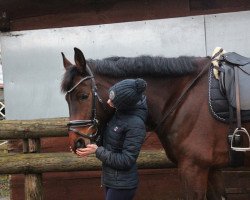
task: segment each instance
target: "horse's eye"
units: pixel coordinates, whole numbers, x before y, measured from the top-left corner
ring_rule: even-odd
[[[84,93],[81,95],[81,100],[84,100],[88,98],[88,94]]]

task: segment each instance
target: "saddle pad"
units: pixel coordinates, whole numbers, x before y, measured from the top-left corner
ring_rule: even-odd
[[[214,76],[213,72],[213,68],[211,65],[209,72],[209,88],[208,86],[209,92],[209,105],[210,111],[213,117],[220,121],[225,123],[229,123],[229,105],[227,100],[225,96],[221,93],[219,84],[219,80],[217,80]],[[250,110],[241,110],[241,116],[242,122],[246,122],[250,121]],[[235,107],[234,110],[235,112]]]

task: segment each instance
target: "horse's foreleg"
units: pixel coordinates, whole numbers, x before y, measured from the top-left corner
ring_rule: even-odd
[[[180,163],[179,166],[179,170],[181,179],[181,183],[182,199],[189,200],[202,200],[206,199],[207,182],[209,169],[207,168],[203,168],[199,166],[192,161],[191,160],[189,161],[185,161]]]
[[[218,170],[210,170],[209,175],[208,182],[208,186],[207,195],[206,195],[208,200],[219,200],[226,199],[225,185],[223,176],[222,171]]]

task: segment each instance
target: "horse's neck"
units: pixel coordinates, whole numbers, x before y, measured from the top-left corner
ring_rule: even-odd
[[[175,103],[180,97],[185,87],[190,80],[192,80],[192,75],[188,76],[174,77],[169,77],[150,79],[146,79],[147,83],[148,83],[146,95],[147,95],[147,100],[149,111],[149,118],[148,122],[152,127],[156,127],[158,124],[171,109],[172,107]]]

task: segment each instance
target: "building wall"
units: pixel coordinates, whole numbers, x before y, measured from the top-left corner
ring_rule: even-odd
[[[68,117],[68,108],[63,96],[60,92],[60,83],[64,70],[60,52],[64,52],[71,61],[73,61],[73,47],[79,47],[84,53],[86,58],[101,58],[114,55],[125,56],[135,56],[143,54],[158,55],[162,55],[168,57],[183,55],[206,56],[211,54],[213,49],[217,46],[221,46],[228,51],[235,51],[246,56],[250,56],[250,11],[241,12],[195,16],[165,19],[140,21],[99,25],[73,27],[25,31],[9,32],[1,35],[2,55],[2,60],[4,68],[5,91],[6,119],[28,119],[58,117]]]
[[[2,66],[0,62],[0,64],[0,84],[3,84],[3,77]],[[1,62],[1,58],[0,61]]]
[[[4,95],[3,88],[0,87],[0,102],[3,102],[4,100]]]

